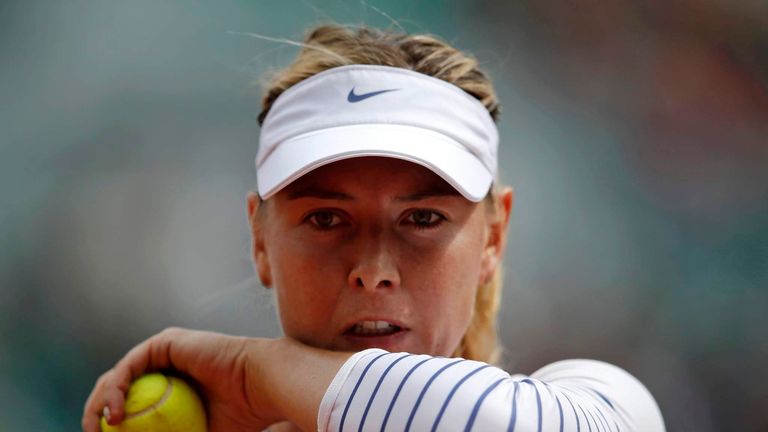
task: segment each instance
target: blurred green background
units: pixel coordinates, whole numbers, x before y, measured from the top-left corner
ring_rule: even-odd
[[[77,431],[82,406],[96,378],[132,346],[167,326],[178,325],[256,336],[280,334],[270,296],[253,280],[244,195],[254,187],[260,90],[254,81],[289,62],[298,48],[244,34],[300,40],[308,26],[329,21],[433,33],[474,54],[494,79],[502,102],[501,179],[515,187],[516,197],[506,262],[501,331],[507,349],[503,364],[512,372],[529,373],[551,361],[579,356],[617,363],[640,378],[658,399],[670,431],[768,431],[768,2],[757,1],[693,0],[659,1],[599,0],[321,1],[301,0],[269,1],[37,1],[0,1],[0,405],[0,431]]]

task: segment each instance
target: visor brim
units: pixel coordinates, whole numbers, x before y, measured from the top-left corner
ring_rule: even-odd
[[[417,127],[388,124],[371,124],[326,128],[294,137],[282,143],[257,166],[258,193],[264,199],[268,199],[283,188],[305,174],[321,166],[337,161],[356,157],[371,156],[389,157],[409,161],[426,167],[442,178],[469,200],[475,202],[481,201],[489,191],[493,178],[492,174],[479,159],[458,142],[443,134]]]

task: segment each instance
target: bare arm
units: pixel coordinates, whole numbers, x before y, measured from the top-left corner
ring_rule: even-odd
[[[110,424],[118,424],[124,419],[124,398],[130,383],[144,373],[161,369],[173,369],[194,380],[206,403],[210,432],[261,430],[278,421],[288,420],[305,430],[315,430],[317,410],[329,383],[350,354],[318,350],[288,339],[271,339],[236,337],[215,333],[173,328],[164,331],[139,344],[126,354],[114,367],[100,377],[85,404],[82,425],[84,432],[99,432],[99,417],[108,406]]]

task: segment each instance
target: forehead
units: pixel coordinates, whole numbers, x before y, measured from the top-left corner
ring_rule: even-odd
[[[278,194],[290,199],[298,196],[309,190],[338,191],[354,195],[358,193],[411,194],[425,193],[460,196],[459,192],[439,176],[429,169],[418,164],[398,159],[387,157],[356,157],[330,163],[320,167],[308,173],[296,180],[285,188]]]

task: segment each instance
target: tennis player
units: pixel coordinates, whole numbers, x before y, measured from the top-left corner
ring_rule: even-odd
[[[434,37],[328,25],[311,30],[295,62],[276,76],[264,99],[259,150],[256,158],[258,189],[247,197],[255,267],[262,284],[275,292],[284,339],[238,337],[177,328],[165,330],[136,346],[98,380],[84,408],[82,427],[87,432],[97,432],[100,415],[114,425],[125,419],[124,397],[131,380],[151,370],[171,368],[195,380],[205,399],[211,431],[295,430],[344,431],[665,431],[660,409],[647,389],[624,369],[596,360],[566,360],[547,365],[529,376],[509,374],[493,365],[499,349],[495,330],[501,280],[500,271],[514,192],[498,182],[497,151],[499,139],[495,121],[500,109],[491,82],[474,59]]]

